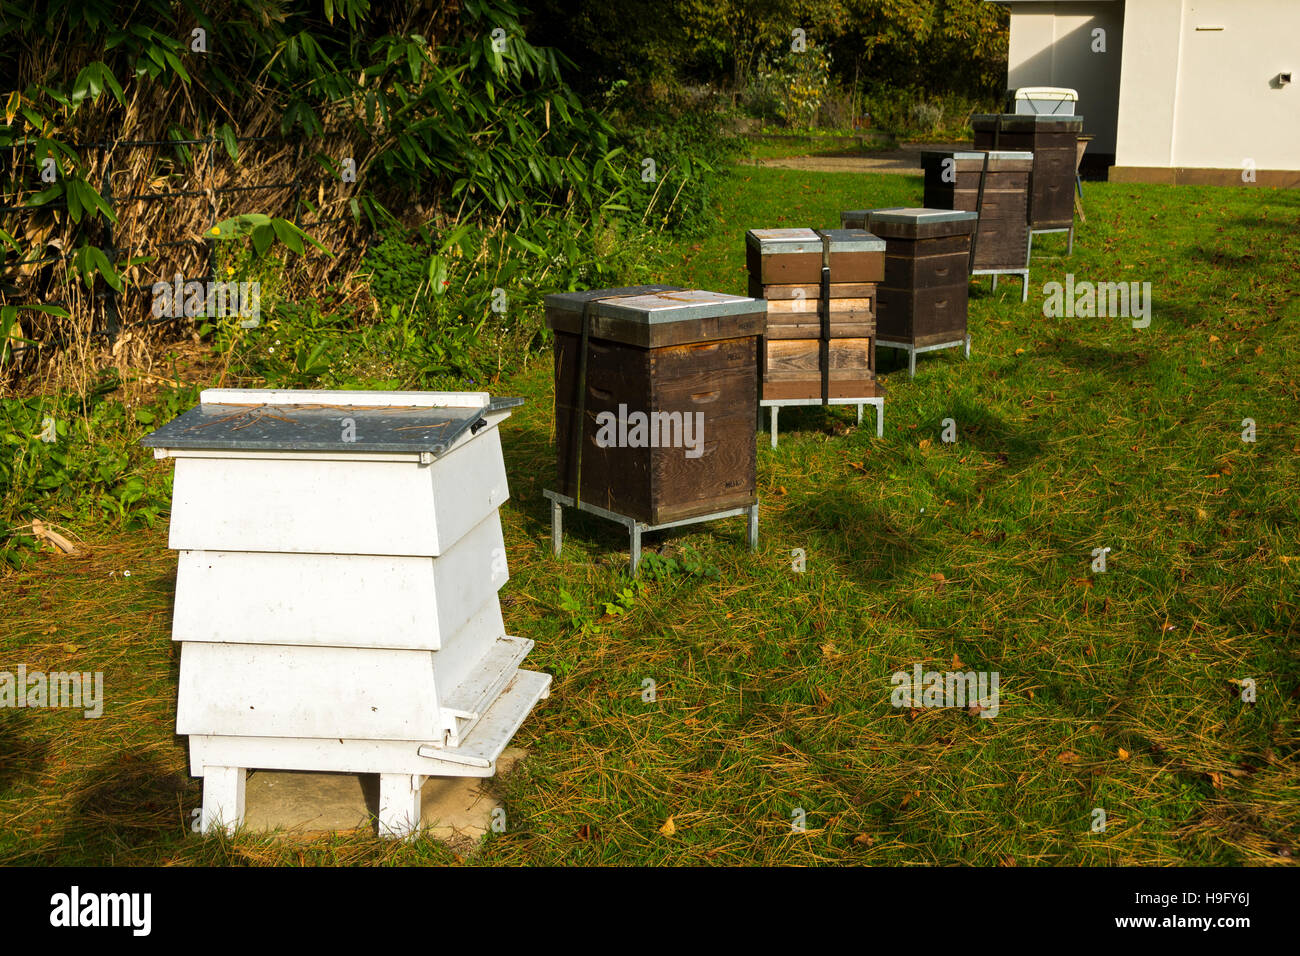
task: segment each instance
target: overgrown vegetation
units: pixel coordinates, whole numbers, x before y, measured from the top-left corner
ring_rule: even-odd
[[[656,4],[654,17],[645,17],[637,0],[536,0],[532,33],[584,66],[576,80],[590,93],[616,82],[627,82],[647,101],[655,102],[684,89],[724,90],[747,114],[764,121],[779,121],[791,128],[880,129],[903,136],[935,135],[936,129],[962,129],[971,104],[987,111],[1004,92],[1009,16],[1000,5],[974,0],[669,0]],[[938,107],[947,115],[937,123],[919,122],[911,110]]]
[[[77,4],[0,5],[1,62],[19,85],[0,93],[0,195],[26,209],[1,222],[0,401],[27,395],[43,406],[60,405],[77,457],[125,456],[130,469],[146,460],[137,447],[82,448],[79,442],[133,441],[85,419],[102,399],[133,409],[154,407],[156,375],[141,385],[131,366],[151,367],[170,346],[196,335],[212,355],[189,357],[205,367],[217,364],[224,384],[263,382],[284,386],[421,388],[481,385],[526,362],[546,340],[538,305],[546,292],[627,283],[645,271],[662,233],[699,233],[727,152],[725,136],[706,118],[671,103],[649,118],[623,115],[617,95],[588,106],[567,86],[564,55],[529,42],[514,0],[470,0],[458,9],[417,2],[392,11],[358,0],[285,6],[240,0],[200,11],[155,0],[133,8],[128,24],[113,7]],[[152,318],[150,289],[174,277],[259,283],[262,313],[256,327],[218,316]],[[61,474],[30,432],[14,431],[6,441],[20,449],[21,472],[44,469],[42,480],[0,476],[0,527],[20,527],[53,505],[49,493],[82,473]],[[175,146],[122,159],[83,144],[126,137],[177,141]],[[209,187],[241,184],[210,229]],[[146,192],[174,197],[118,202],[112,196]],[[294,222],[325,223],[304,233]],[[57,175],[43,181],[48,159]]]
[[[1300,303],[1291,293],[1300,245],[1300,206],[1293,191],[1093,184],[1086,189],[1087,216],[1069,260],[1061,236],[1037,242],[1029,304],[1020,305],[1017,284],[975,283],[971,308],[973,355],[923,357],[914,381],[888,359],[885,438],[840,409],[786,410],[777,451],[759,435],[760,552],[748,552],[741,517],[646,537],[645,573],[634,586],[626,577],[626,535],[607,521],[572,515],[560,558],[551,555],[547,488],[554,468],[552,372],[545,361],[503,377],[492,389],[528,399],[502,428],[511,498],[502,513],[511,579],[502,593],[507,629],[537,641],[528,665],[557,675],[552,694],[517,732],[529,760],[499,785],[509,827],[466,860],[434,840],[387,844],[364,832],[203,840],[187,829],[201,793],[174,731],[176,666],[169,621],[176,564],[163,527],[88,535],[78,555],[39,554],[0,580],[3,656],[34,669],[105,670],[108,701],[98,721],[66,711],[1,711],[0,861],[11,863],[314,865],[454,864],[1292,864],[1300,844],[1300,660],[1296,659],[1300,460],[1295,356],[1300,353]],[[833,226],[841,209],[917,203],[920,179],[743,168],[722,185],[712,233],[669,241],[666,260],[647,278],[737,293],[745,288],[743,230],[757,224]],[[913,667],[999,671],[1001,710],[989,720],[960,709],[895,710],[889,676]],[[1112,318],[1043,318],[1041,286],[1070,272],[1092,281],[1152,281],[1155,305],[1150,329]],[[1089,571],[1091,548],[1111,547],[1106,574]],[[956,444],[940,441],[945,417],[958,423]],[[1257,422],[1258,442],[1241,441],[1245,417]],[[1258,700],[1242,701],[1243,679],[1256,681]],[[1096,807],[1107,813],[1106,832],[1091,831]],[[792,549],[806,551],[806,571],[793,569]],[[791,827],[794,809],[806,812],[804,832]]]

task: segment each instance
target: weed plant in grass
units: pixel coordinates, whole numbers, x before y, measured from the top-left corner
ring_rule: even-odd
[[[886,366],[886,435],[852,427],[849,409],[788,409],[779,450],[759,439],[760,551],[747,552],[742,518],[648,537],[647,574],[627,580],[625,538],[609,523],[573,514],[561,557],[550,554],[548,488],[554,468],[552,372],[544,361],[503,378],[492,390],[527,398],[502,432],[512,499],[501,512],[512,577],[502,596],[508,631],[537,641],[529,663],[556,675],[552,695],[517,733],[530,759],[499,785],[510,826],[465,862],[496,864],[1289,864],[1300,840],[1297,614],[1300,442],[1296,424],[1300,194],[1282,191],[1094,184],[1072,258],[1050,238],[1037,245],[1028,305],[1014,284],[976,284],[970,309],[973,355],[923,357],[914,381]],[[201,786],[188,776],[184,741],[173,736],[176,662],[168,631],[175,567],[161,527],[93,538],[80,556],[48,555],[0,579],[0,658],[9,664],[105,671],[105,717],[88,721],[62,711],[0,711],[0,863],[446,864],[458,859],[438,843],[382,844],[367,833],[202,840],[188,831]],[[721,187],[713,232],[673,242],[647,278],[734,293],[745,289],[743,232],[751,227],[836,226],[840,209],[920,203],[921,179],[743,168]],[[1137,331],[1126,318],[1044,318],[1042,285],[1070,272],[1080,280],[1153,282],[1153,323]],[[891,706],[891,675],[920,664],[927,670],[997,671],[999,714]],[[1096,547],[1110,547],[1105,574],[1090,569]],[[941,441],[942,419],[956,420],[957,442]],[[1255,422],[1257,441],[1242,441],[1245,418]],[[794,548],[805,551],[806,570],[793,570]]]

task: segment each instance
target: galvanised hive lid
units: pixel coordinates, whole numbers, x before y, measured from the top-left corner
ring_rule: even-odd
[[[587,302],[599,299],[637,296],[662,292],[672,292],[683,291],[679,286],[659,284],[605,289],[583,290],[570,292],[549,294],[544,298],[544,305],[547,310],[554,309],[581,311]]]
[[[523,398],[491,398],[487,393],[375,392],[214,389],[201,392],[200,404],[139,440],[142,446],[168,450],[228,450],[270,452],[368,452],[444,454],[467,431],[477,432],[478,423],[488,424],[483,415],[523,405]]]
[[[822,249],[822,240],[814,230],[807,228],[750,229],[746,234],[746,246],[758,250],[761,255],[805,253],[820,253]]]
[[[704,318],[747,314],[763,308],[763,304],[749,297],[699,290],[683,290],[672,288],[662,291],[644,292],[632,288],[626,289],[605,290],[605,294],[595,293],[566,293],[546,296],[546,308],[582,314],[588,301],[594,301],[590,314],[597,318],[615,319],[649,325],[691,321]]]
[[[881,223],[916,225],[972,221],[978,219],[978,214],[972,211],[950,210],[910,207],[895,207],[870,211],[870,223]]]
[[[702,289],[676,289],[638,295],[615,295],[611,297],[594,297],[595,303],[591,308],[591,315],[609,319],[621,319],[649,325],[676,323],[719,316],[742,315],[764,306],[745,295],[730,295],[726,293],[711,293]],[[565,308],[569,303],[551,305],[551,299],[564,297],[547,295],[546,302],[548,307]]]
[[[864,229],[833,229],[818,231],[829,251],[833,253],[848,252],[884,252],[886,247],[884,240]]]
[[[584,317],[589,321],[589,335],[595,338],[648,348],[762,334],[766,327],[766,302],[754,298],[700,290],[667,289],[660,291],[645,291],[645,286],[550,295],[545,298],[547,325],[558,332],[581,335]]]

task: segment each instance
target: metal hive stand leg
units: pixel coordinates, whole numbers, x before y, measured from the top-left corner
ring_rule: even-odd
[[[1067,257],[1072,255],[1075,229],[1073,223],[1072,223],[1068,230],[1067,253]]]
[[[771,448],[776,449],[778,444],[778,420],[779,406],[773,404],[770,408],[770,442]]]
[[[747,525],[747,534],[749,547],[751,551],[756,551],[758,546],[758,532],[759,506],[756,501],[748,510]]]
[[[243,822],[245,807],[246,775],[245,768],[205,766],[203,776],[203,799],[200,820],[200,832],[205,835],[219,830],[232,835]]]
[[[915,375],[916,359],[916,352],[914,347],[910,346],[908,348],[909,364],[909,377],[913,379]]]
[[[630,575],[636,575],[641,555],[641,539],[642,529],[641,524],[633,519],[628,519],[627,524],[630,536]]]
[[[859,403],[856,407],[856,420],[857,426],[861,427],[863,415],[863,404]]]
[[[561,553],[563,532],[562,506],[557,500],[551,499],[552,538],[553,552],[556,556]]]
[[[971,347],[971,339],[968,333],[965,338],[965,355],[966,359],[970,359]]]
[[[883,420],[884,414],[884,404],[883,399],[875,404],[877,429],[876,430],[877,437],[883,437],[883,432],[884,424]]]

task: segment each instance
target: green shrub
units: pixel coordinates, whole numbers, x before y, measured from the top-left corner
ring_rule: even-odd
[[[110,396],[119,383],[108,376],[82,402],[72,397],[0,400],[0,563],[18,564],[35,542],[24,530],[37,517],[47,522],[107,521],[123,528],[150,526],[169,508],[172,475],[145,467],[151,460],[149,451],[138,446],[139,437],[180,413],[197,399],[197,388],[166,390],[150,405],[130,408]]]

